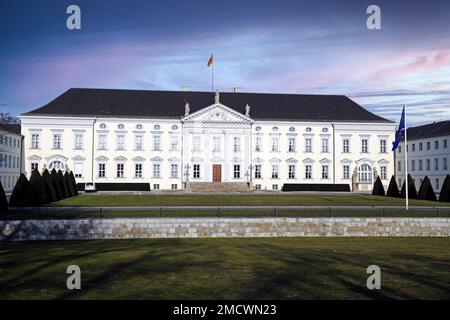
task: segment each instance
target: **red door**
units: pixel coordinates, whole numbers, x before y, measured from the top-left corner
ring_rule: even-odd
[[[213,165],[213,182],[221,182],[221,165]]]

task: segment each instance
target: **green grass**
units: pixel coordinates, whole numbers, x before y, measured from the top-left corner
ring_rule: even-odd
[[[450,299],[450,238],[264,238],[260,239],[170,239],[148,240],[111,240],[59,242],[28,242],[0,243],[0,299],[336,299]],[[70,291],[66,289],[66,267],[72,264],[80,265],[82,275],[82,291]],[[366,268],[372,264],[380,266],[382,271],[381,290],[369,291],[365,285],[367,277]]]
[[[92,195],[82,195],[65,199],[51,204],[55,206],[169,206],[185,206],[194,205],[217,206],[239,205],[277,206],[307,205],[316,206],[351,206],[355,205],[372,206],[404,206],[405,200],[401,199],[359,194],[326,194],[322,195],[274,194],[269,195],[265,194],[247,194],[243,195],[225,194],[187,194],[165,195],[111,195],[96,194]],[[450,206],[450,203],[445,203],[428,201],[410,200],[410,206]]]

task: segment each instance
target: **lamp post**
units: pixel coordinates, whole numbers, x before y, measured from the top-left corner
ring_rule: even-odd
[[[185,174],[184,172],[185,180],[184,186],[185,190],[187,188],[187,184],[189,180],[189,169],[192,167],[188,164],[186,164],[185,167]]]

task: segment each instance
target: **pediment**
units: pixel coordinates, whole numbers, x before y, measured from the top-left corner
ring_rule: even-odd
[[[138,162],[144,162],[145,160],[146,159],[140,156],[137,156],[135,157],[131,160]]]
[[[128,159],[122,156],[118,156],[113,159],[116,161],[125,161]]]
[[[192,122],[215,123],[229,123],[250,124],[254,121],[245,115],[234,110],[222,104],[218,103],[204,108],[197,111],[187,116],[182,119],[183,122]]]
[[[155,162],[161,162],[164,160],[160,157],[157,156],[152,158],[151,157],[150,161]]]
[[[86,158],[79,155],[78,155],[74,157],[72,157],[73,162],[74,161],[85,161],[86,159]]]

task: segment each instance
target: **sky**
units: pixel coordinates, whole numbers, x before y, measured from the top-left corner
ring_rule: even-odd
[[[9,112],[15,115],[40,107],[72,87],[91,88],[114,88],[158,90],[180,90],[184,84],[194,90],[211,91],[211,69],[206,66],[210,53],[214,54],[214,90],[229,91],[238,86],[245,92],[300,93],[311,94],[344,94],[372,112],[398,122],[403,102],[407,103],[409,125],[450,119],[450,1],[382,0],[246,1],[185,0],[177,1],[53,0],[40,1],[0,0],[0,112]],[[81,10],[81,30],[68,30],[66,26],[67,6],[77,4]],[[367,6],[377,4],[381,9],[381,30],[369,30],[366,25]]]

